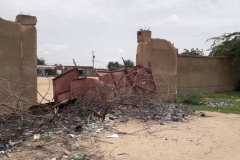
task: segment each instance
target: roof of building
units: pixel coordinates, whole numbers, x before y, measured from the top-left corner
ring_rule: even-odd
[[[37,69],[55,69],[56,67],[57,66],[51,65],[37,65]]]

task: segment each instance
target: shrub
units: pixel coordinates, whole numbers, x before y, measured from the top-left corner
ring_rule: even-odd
[[[184,94],[180,95],[177,99],[177,103],[180,103],[194,105],[202,105],[204,103],[202,99],[204,96],[204,94],[200,92],[191,92],[187,94]]]

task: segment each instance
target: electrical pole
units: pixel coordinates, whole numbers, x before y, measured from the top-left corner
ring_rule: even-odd
[[[94,61],[95,57],[94,52],[96,51],[92,51],[92,56],[93,68],[94,70]]]

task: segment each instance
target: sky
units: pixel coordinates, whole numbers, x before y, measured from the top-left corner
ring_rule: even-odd
[[[65,65],[73,65],[72,59],[75,59],[77,65],[84,66],[92,66],[92,54],[94,51],[95,57],[95,68],[106,68],[109,61],[117,61],[122,63],[121,57],[136,62],[137,34],[138,29],[150,29],[152,32],[152,38],[158,38],[165,39],[173,43],[180,53],[185,49],[197,48],[205,50],[205,55],[213,42],[206,42],[207,38],[218,36],[227,33],[235,32],[240,30],[240,0],[144,0],[0,0],[0,17],[4,19],[14,21],[17,14],[23,14],[37,16],[37,57],[45,59],[48,65],[60,64]]]

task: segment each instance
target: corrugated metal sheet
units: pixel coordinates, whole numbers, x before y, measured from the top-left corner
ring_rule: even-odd
[[[76,98],[81,97],[87,94],[87,92],[93,88],[98,87],[99,87],[103,86],[103,82],[100,81],[95,79],[87,78],[77,78],[79,79],[75,79],[71,81],[71,98]]]
[[[71,81],[78,78],[78,69],[76,68],[74,68],[65,73],[60,75],[53,79],[53,86],[54,102],[56,103],[67,100],[71,98]]]
[[[106,96],[110,98],[114,97],[118,95],[129,95],[143,93],[147,93],[151,94],[156,92],[155,86],[151,70],[152,69],[140,65],[127,69],[112,72],[106,71],[96,71],[97,75],[99,76],[99,80],[87,78],[78,78],[78,72],[77,68],[73,68],[73,69],[53,79],[53,88],[54,98],[55,104],[69,99],[81,97],[90,91],[93,92],[87,96],[92,96],[92,98],[100,98]],[[97,90],[94,93],[94,87]]]
[[[106,71],[97,71],[97,75],[99,76],[99,80],[103,81],[105,84],[116,87],[118,91],[118,94],[132,94],[142,92],[155,93],[156,89],[155,90],[155,85],[153,79],[152,73],[150,68],[139,65],[134,67],[123,70],[116,71],[112,72]]]

